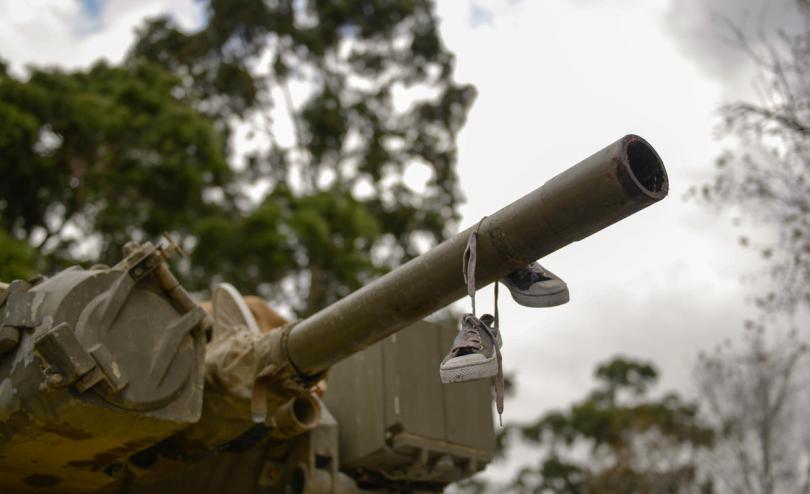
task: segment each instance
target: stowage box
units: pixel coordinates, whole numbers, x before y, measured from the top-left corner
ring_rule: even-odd
[[[446,385],[440,382],[438,368],[456,333],[455,329],[423,321],[389,337],[338,364],[330,371],[326,403],[339,422],[341,469],[351,473],[355,478],[373,483],[376,478],[421,483],[446,483],[458,480],[482,469],[491,459],[495,442],[490,380]]]

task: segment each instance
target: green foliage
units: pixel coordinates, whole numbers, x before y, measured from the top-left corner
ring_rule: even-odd
[[[210,121],[173,94],[179,81],[155,65],[141,62],[115,68],[99,63],[86,72],[66,72],[58,70],[33,70],[26,81],[5,74],[0,80],[0,211],[0,221],[6,234],[38,249],[46,270],[86,259],[85,250],[109,263],[120,256],[120,246],[130,238],[153,238],[168,230],[189,233],[194,222],[216,210],[203,199],[207,191],[225,186],[231,175],[223,154],[222,140]],[[97,249],[88,249],[89,238],[98,244]]]
[[[8,236],[4,231],[0,230],[0,280],[27,279],[36,274],[34,253],[28,244],[14,239]]]
[[[194,32],[182,32],[167,18],[152,19],[142,27],[126,61],[116,68],[100,63],[85,72],[33,69],[27,79],[17,79],[0,67],[0,219],[8,235],[35,248],[46,272],[77,261],[114,261],[125,241],[154,239],[165,231],[177,234],[192,259],[182,265],[184,284],[195,290],[207,289],[212,278],[225,278],[243,290],[288,303],[302,315],[312,312],[444,239],[455,227],[460,196],[455,170],[456,138],[475,94],[473,87],[453,82],[453,57],[441,43],[431,0],[365,0],[319,1],[209,0],[205,26]],[[407,185],[408,170],[421,167],[430,173],[424,188]],[[232,137],[245,129],[254,139],[249,151],[233,148]],[[279,138],[286,128],[294,138]]]
[[[210,276],[204,266],[221,265],[220,274],[227,279],[240,279],[243,283],[260,287],[264,284],[278,282],[290,272],[305,271],[319,281],[309,291],[308,307],[317,308],[348,294],[381,272],[365,252],[381,235],[379,223],[351,195],[329,192],[321,192],[297,197],[288,190],[280,188],[272,192],[260,206],[233,221],[215,217],[201,222],[198,229],[199,247],[194,250],[192,278],[204,281]],[[223,258],[239,261],[230,264],[223,262]],[[260,265],[262,269],[244,269]]]
[[[217,272],[246,289],[277,298],[283,295],[266,283],[286,280],[296,286],[298,308],[304,315],[346,294],[386,270],[418,254],[420,244],[435,245],[454,229],[459,195],[454,167],[456,150],[454,142],[475,93],[472,87],[452,82],[453,56],[441,45],[431,1],[312,1],[212,0],[207,7],[208,26],[195,33],[183,33],[166,18],[152,20],[142,29],[129,57],[133,60],[147,59],[184,78],[186,94],[194,95],[198,109],[211,117],[226,133],[252,120],[266,123],[250,130],[270,144],[267,149],[249,154],[240,181],[266,183],[268,191],[228,219],[229,227],[214,228],[210,221],[198,247],[207,251],[193,257],[199,284],[207,273]],[[432,174],[424,190],[413,190],[403,180],[408,167],[426,166]],[[395,92],[418,86],[431,94],[403,110],[395,105]],[[294,143],[283,143],[275,133],[286,123],[294,132]],[[281,113],[272,111],[283,104],[290,118],[279,123]],[[295,101],[291,85],[307,94]],[[266,220],[263,231],[253,228],[262,217]],[[225,246],[228,255],[217,257],[218,246]]]
[[[711,483],[700,481],[696,467],[698,451],[713,445],[714,433],[697,417],[697,405],[683,401],[675,392],[656,398],[650,396],[650,391],[657,381],[659,373],[651,363],[619,357],[597,367],[595,374],[598,386],[583,399],[565,410],[548,412],[535,423],[511,427],[506,437],[513,441],[518,437],[528,444],[537,445],[545,454],[537,466],[523,468],[508,488],[508,492],[523,493],[583,493],[710,492]]]

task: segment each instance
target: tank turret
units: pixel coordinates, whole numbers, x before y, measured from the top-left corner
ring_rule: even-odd
[[[123,261],[114,266],[73,267],[49,277],[0,284],[0,488],[16,492],[276,492],[306,493],[433,492],[483,469],[493,454],[494,434],[489,390],[486,381],[441,386],[436,369],[455,332],[421,320],[466,294],[461,261],[469,229],[304,320],[286,323],[275,317],[264,317],[231,287],[219,287],[209,310],[203,309],[182,287],[168,267],[174,245],[128,244]],[[666,197],[669,188],[665,169],[655,150],[641,138],[630,134],[596,153],[480,222],[477,282],[480,288],[539,258],[586,237]]]

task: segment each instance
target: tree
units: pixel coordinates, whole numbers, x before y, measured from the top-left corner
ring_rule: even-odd
[[[186,92],[195,95],[200,111],[207,113],[227,135],[245,124],[268,145],[248,155],[241,182],[263,181],[268,191],[253,201],[242,201],[238,213],[210,220],[200,229],[199,247],[192,258],[198,281],[214,270],[248,289],[271,294],[266,282],[285,282],[295,287],[301,312],[307,314],[348,293],[446,237],[456,226],[459,191],[454,167],[456,154],[455,139],[475,94],[471,86],[453,83],[453,57],[442,45],[430,0],[371,0],[311,1],[213,0],[208,4],[206,28],[194,33],[182,33],[167,18],[150,21],[141,32],[129,58],[151,60],[184,79]],[[408,171],[420,167],[431,174],[422,191],[409,187],[404,178]],[[405,105],[400,93],[419,89],[428,95]],[[281,137],[285,129],[293,136],[286,143]],[[240,262],[222,261],[220,254]]]
[[[810,154],[810,4],[803,0],[796,0],[797,17],[803,21],[804,29],[793,33],[780,31],[769,37],[751,39],[738,27],[728,22],[727,26],[733,37],[759,69],[758,84],[762,98],[759,102],[739,101],[721,107],[722,133],[729,139],[730,147],[718,160],[715,179],[701,188],[701,196],[713,204],[739,206],[745,215],[774,229],[777,236],[775,241],[753,242],[747,237],[741,237],[741,244],[758,248],[764,257],[770,261],[776,290],[758,294],[757,304],[766,308],[780,310],[793,310],[800,304],[810,303]]]
[[[741,48],[745,50],[759,70],[758,84],[762,98],[759,102],[739,101],[722,107],[723,131],[733,146],[717,160],[717,173],[714,181],[702,187],[702,196],[712,204],[737,206],[748,217],[773,229],[776,233],[775,240],[754,242],[747,237],[741,237],[741,244],[757,248],[771,264],[770,277],[757,277],[756,304],[762,311],[762,323],[748,322],[743,346],[728,344],[709,355],[703,355],[697,367],[696,376],[709,421],[718,427],[717,448],[709,457],[718,477],[718,487],[724,491],[749,493],[806,492],[810,487],[805,463],[810,447],[802,419],[796,412],[805,394],[806,369],[802,367],[807,352],[806,337],[796,331],[780,332],[777,327],[765,332],[765,325],[782,326],[797,309],[810,304],[810,188],[810,71],[810,5],[805,1],[796,1],[797,18],[802,20],[803,29],[790,33],[782,31],[753,40],[731,22],[726,25]],[[775,281],[774,290],[766,290],[767,281]]]
[[[5,233],[0,237],[3,253],[2,274],[10,278],[30,275],[35,268],[51,270],[85,258],[89,249],[107,263],[120,257],[120,246],[130,239],[141,240],[158,236],[165,230],[191,234],[190,225],[220,208],[206,200],[206,194],[226,185],[232,176],[223,153],[222,139],[210,121],[174,94],[179,80],[153,64],[142,62],[114,68],[100,62],[84,73],[34,69],[25,81],[0,70],[0,203],[0,222]],[[34,262],[34,253],[39,254],[39,262]]]
[[[143,26],[126,60],[119,66],[97,65],[87,71],[33,70],[25,81],[1,71],[0,88],[0,220],[9,237],[38,253],[35,268],[48,272],[70,263],[101,259],[111,263],[127,239],[152,240],[165,231],[175,233],[192,258],[181,266],[183,282],[195,290],[205,290],[215,275],[307,314],[344,295],[445,238],[454,229],[460,197],[455,169],[456,138],[475,94],[473,87],[453,82],[453,57],[441,43],[431,0],[365,0],[319,1],[209,0],[205,26],[194,32],[182,32],[167,18],[153,19]],[[428,173],[425,186],[410,187],[405,177],[416,168]],[[254,135],[252,146],[235,146],[236,135]]]
[[[806,360],[808,345],[799,341],[795,331],[777,338],[768,338],[763,325],[749,322],[743,347],[738,349],[730,343],[719,347],[711,354],[702,354],[697,369],[697,382],[711,422],[718,432],[715,449],[708,455],[708,467],[716,478],[718,491],[750,494],[797,493],[810,491],[810,475],[806,463],[810,438],[801,411],[805,409],[806,400],[797,378]]]
[[[703,478],[697,464],[700,453],[713,444],[714,431],[699,419],[697,405],[683,401],[676,393],[669,393],[657,399],[649,395],[658,378],[658,372],[650,362],[618,357],[596,367],[597,386],[586,397],[570,406],[567,410],[549,412],[531,424],[508,426],[502,436],[506,445],[518,438],[542,451],[542,457],[538,465],[523,468],[509,486],[501,491],[513,493],[628,493],[659,492],[663,493],[712,492],[711,482]],[[479,484],[468,486],[468,492],[484,492],[487,488]]]

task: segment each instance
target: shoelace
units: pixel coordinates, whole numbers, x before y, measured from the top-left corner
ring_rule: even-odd
[[[465,349],[471,349],[479,352],[483,347],[480,333],[474,323],[469,325],[465,316],[462,323],[460,343],[455,345],[454,349],[462,350]]]
[[[482,322],[480,325],[485,328],[492,341],[496,354],[498,368],[494,383],[496,407],[498,412],[500,425],[502,426],[502,416],[504,408],[504,385],[502,365],[502,355],[496,337],[496,333],[500,333],[499,324],[499,312],[498,307],[499,283],[496,279],[494,290],[494,323],[492,328]],[[477,319],[475,302],[476,284],[475,275],[477,260],[477,243],[479,231],[482,223],[488,217],[484,216],[479,222],[476,228],[470,235],[463,256],[463,272],[468,294],[471,298],[472,304],[472,315]],[[461,330],[465,330],[464,325]]]

